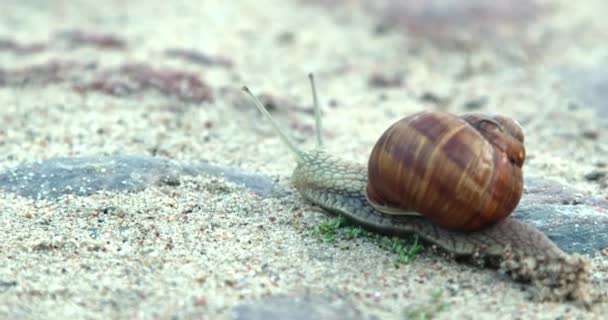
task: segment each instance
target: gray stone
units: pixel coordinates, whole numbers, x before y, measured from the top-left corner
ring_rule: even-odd
[[[234,319],[239,320],[265,320],[284,319],[297,320],[320,319],[332,320],[333,319],[364,319],[363,315],[349,302],[339,298],[316,295],[306,295],[302,296],[275,296],[259,301],[238,305],[233,309]]]
[[[140,191],[151,185],[166,184],[170,185],[179,184],[179,176],[205,174],[224,177],[231,182],[240,184],[263,197],[279,197],[288,194],[269,177],[246,172],[237,169],[203,163],[197,164],[184,164],[166,159],[146,156],[118,155],[109,157],[66,157],[56,158],[24,164],[0,174],[0,189],[33,199],[46,200],[51,200],[67,194],[86,196],[103,190],[115,192],[135,192]]]
[[[558,204],[571,205],[584,204],[592,206],[596,206],[608,209],[608,200],[595,197],[587,196],[573,189],[546,178],[535,176],[527,176],[525,179],[525,188],[524,193],[520,202],[520,206],[530,205],[551,204]]]
[[[0,292],[5,291],[9,289],[17,286],[17,282],[15,281],[8,281],[0,280]]]
[[[256,194],[262,197],[268,198],[273,197],[281,197],[285,196],[289,193],[272,180],[274,179],[267,176],[248,172],[234,168],[215,165],[204,163],[199,163],[199,164],[184,166],[185,172],[194,175],[204,173],[214,176],[222,177],[229,181],[242,185]]]
[[[534,226],[544,233],[564,251],[570,253],[591,254],[608,247],[608,201],[595,197],[586,196],[573,189],[542,177],[528,176],[525,180],[525,190],[519,205],[513,213],[514,217],[523,222]]]
[[[513,216],[524,223],[533,225],[544,233],[564,251],[569,253],[592,254],[608,247],[608,210],[600,207],[584,205],[552,205],[546,204],[542,205],[519,206],[514,212]]]

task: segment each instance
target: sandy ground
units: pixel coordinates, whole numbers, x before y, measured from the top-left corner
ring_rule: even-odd
[[[323,109],[327,149],[362,164],[383,129],[402,116],[424,109],[439,109],[461,114],[470,100],[486,99],[478,111],[503,113],[519,120],[525,129],[528,154],[525,173],[549,177],[579,190],[586,196],[608,197],[608,190],[583,177],[606,161],[605,131],[608,121],[566,88],[560,71],[562,67],[594,68],[607,62],[608,48],[600,40],[608,26],[601,13],[608,9],[603,1],[589,1],[586,6],[554,1],[555,11],[545,16],[542,25],[533,26],[526,41],[547,43],[531,53],[517,39],[502,46],[483,45],[470,50],[444,49],[396,29],[377,34],[377,20],[353,8],[332,9],[289,1],[106,1],[23,1],[6,3],[0,15],[0,35],[24,42],[48,42],[54,32],[71,29],[88,30],[118,35],[128,42],[125,51],[57,46],[38,54],[20,55],[0,51],[0,67],[12,69],[60,58],[111,66],[132,61],[196,72],[213,90],[213,102],[185,103],[153,92],[136,97],[116,97],[95,93],[79,95],[68,82],[41,85],[7,86],[0,88],[0,170],[8,169],[24,161],[69,155],[156,154],[183,161],[206,161],[271,175],[290,191],[289,177],[295,163],[255,109],[238,93],[244,83],[257,93],[267,93],[303,108],[278,108],[272,113],[304,148],[313,146],[312,115],[305,110],[312,104],[306,72],[316,72]],[[395,268],[395,256],[367,238],[323,243],[310,231],[332,217],[303,201],[295,192],[285,198],[260,198],[238,186],[211,177],[185,178],[179,186],[153,186],[137,194],[104,193],[88,197],[67,197],[59,201],[33,201],[2,192],[0,199],[0,310],[1,318],[187,318],[230,319],[235,305],[274,295],[328,294],[342,297],[365,315],[386,319],[402,319],[406,310],[427,307],[432,296],[439,290],[448,309],[435,315],[437,319],[598,318],[608,312],[608,304],[599,304],[591,312],[570,304],[530,302],[526,289],[491,270],[472,268],[427,249],[413,263]],[[166,57],[161,52],[178,46],[232,59],[234,67],[202,66]],[[392,88],[369,87],[368,80],[373,73],[402,74],[404,85]],[[597,278],[607,278],[608,259],[599,255],[593,259]],[[427,94],[445,99],[440,103],[419,98]]]

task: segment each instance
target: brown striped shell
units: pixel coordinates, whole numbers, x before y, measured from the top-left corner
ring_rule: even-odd
[[[479,114],[467,114],[459,117],[448,113],[438,112],[422,112],[403,118],[390,127],[377,142],[369,158],[367,195],[370,203],[380,211],[390,214],[420,214],[439,225],[452,230],[473,231],[487,227],[508,216],[518,204],[523,191],[523,180],[522,167],[525,157],[522,128],[513,120],[502,116],[490,116]]]

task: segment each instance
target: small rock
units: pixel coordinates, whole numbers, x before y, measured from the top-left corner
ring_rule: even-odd
[[[303,296],[275,296],[259,301],[239,305],[233,309],[234,319],[239,320],[263,320],[286,319],[296,320],[321,319],[365,319],[359,310],[354,308],[351,303],[339,298],[316,295],[305,295]]]
[[[268,93],[260,93],[257,97],[267,110],[271,111],[280,110],[287,110],[312,114],[313,112],[312,108],[308,108],[300,105],[296,102],[291,99],[286,98],[275,95]]]
[[[606,171],[594,170],[588,173],[584,176],[586,180],[591,181],[598,181],[603,178],[607,175],[607,173]]]
[[[278,43],[283,45],[292,44],[295,40],[295,35],[293,32],[289,31],[286,31],[279,33],[276,39]]]
[[[177,58],[182,59],[189,62],[206,66],[218,66],[227,68],[231,68],[234,64],[232,60],[226,57],[220,56],[212,56],[196,50],[192,49],[184,49],[177,48],[173,49],[169,49],[165,51],[165,55],[169,57]]]
[[[488,102],[488,98],[486,97],[482,97],[480,98],[474,99],[469,101],[465,103],[463,107],[468,110],[477,110],[483,108]]]
[[[0,292],[7,290],[12,287],[16,287],[17,285],[17,281],[6,281],[0,280]]]
[[[446,101],[447,100],[443,98],[432,92],[426,92],[422,94],[422,95],[419,99],[424,102],[427,102],[432,103],[438,105],[444,104]]]
[[[401,87],[403,84],[403,74],[397,72],[389,74],[382,73],[378,72],[374,72],[376,73],[371,74],[368,80],[368,86],[376,88],[382,88]]]
[[[582,136],[587,139],[592,140],[596,140],[599,136],[599,135],[598,131],[592,130],[586,130],[582,132]]]

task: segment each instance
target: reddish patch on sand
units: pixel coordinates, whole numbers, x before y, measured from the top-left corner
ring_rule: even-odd
[[[0,86],[17,86],[58,84],[66,82],[70,83],[75,91],[82,94],[93,91],[120,97],[131,96],[148,92],[155,91],[163,95],[185,102],[198,103],[212,100],[212,89],[201,80],[196,74],[178,70],[162,68],[155,68],[145,64],[128,64],[115,68],[99,70],[95,63],[87,64],[70,60],[51,60],[44,63],[21,68],[9,69],[0,68]]]
[[[101,49],[124,50],[127,46],[125,40],[117,36],[109,34],[98,33],[80,30],[69,30],[60,32],[55,35],[55,38],[60,41],[65,41],[71,48],[89,46]]]
[[[43,85],[62,82],[77,78],[80,73],[87,70],[92,70],[96,68],[96,64],[86,64],[71,60],[51,60],[44,63],[15,69],[6,69],[0,68],[0,86],[38,85]]]
[[[198,103],[212,100],[211,88],[202,81],[195,74],[177,70],[161,68],[154,68],[148,65],[142,64],[128,64],[117,68],[103,71],[96,75],[93,80],[75,85],[73,89],[80,93],[84,93],[94,91],[110,95],[122,97],[135,95],[150,91],[155,91],[167,96],[172,97],[184,102],[189,102]]]
[[[377,32],[381,32],[387,28],[392,27],[405,30],[409,34],[418,38],[423,38],[441,45],[452,45],[464,42],[469,44],[478,42],[525,37],[527,28],[538,20],[543,12],[548,11],[549,7],[533,0],[490,1],[478,0],[354,0],[339,2],[328,0],[302,0],[301,2],[318,4],[333,8],[342,6],[342,8],[357,7],[374,16],[378,22]]]
[[[27,55],[31,54],[40,53],[46,50],[47,48],[46,44],[37,42],[24,44],[11,39],[0,39],[0,52],[4,51],[13,53],[19,55]]]

